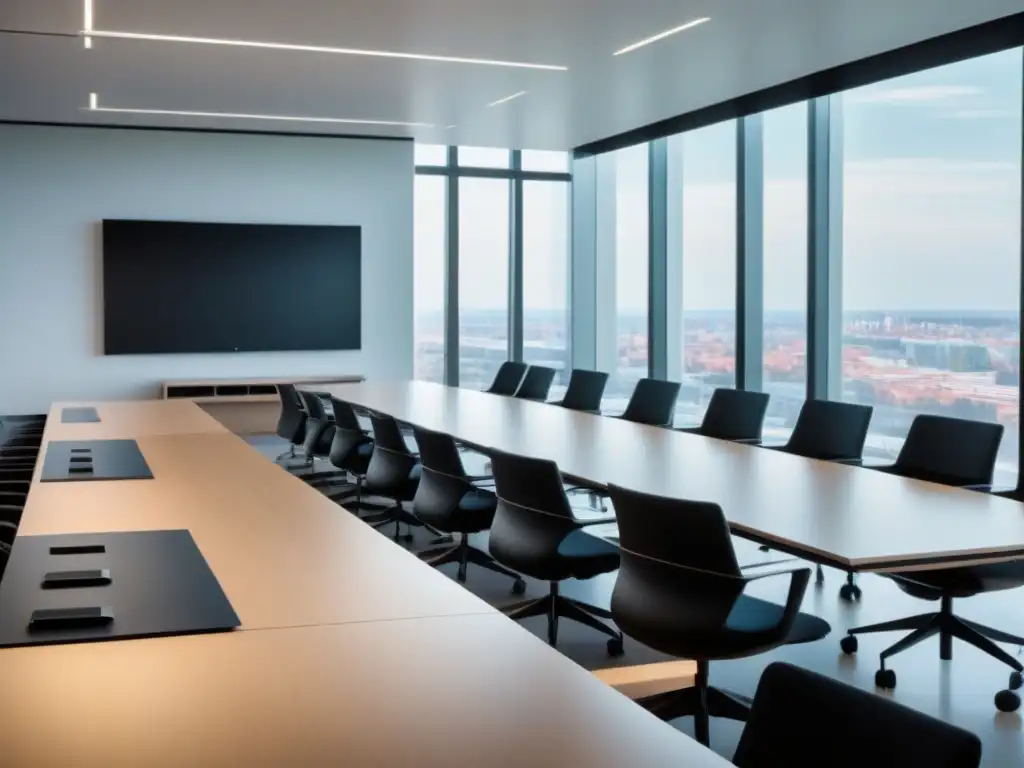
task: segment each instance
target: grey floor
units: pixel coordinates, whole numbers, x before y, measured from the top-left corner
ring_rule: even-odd
[[[897,690],[878,694],[970,730],[978,735],[984,744],[983,767],[1024,766],[1024,745],[1021,713],[998,713],[992,700],[996,692],[1006,686],[1010,669],[968,645],[954,641],[954,660],[945,663],[938,658],[938,639],[932,639],[895,657],[888,666],[898,673]],[[850,605],[838,599],[838,590],[845,576],[827,568],[824,588],[810,587],[802,609],[827,620],[833,632],[820,642],[783,648],[754,658],[712,664],[711,684],[751,696],[766,664],[782,659],[876,693],[873,676],[878,666],[878,653],[901,637],[899,632],[862,636],[857,656],[845,656],[838,646],[846,628],[936,610],[937,604],[911,599],[883,577],[868,575],[858,578],[864,594],[861,603]],[[667,658],[627,638],[625,656],[614,660],[607,658],[604,637],[566,620],[560,626],[558,650],[587,669],[658,661]],[[966,618],[1024,636],[1024,593],[1019,589],[956,601],[955,611]],[[466,587],[496,607],[522,599],[512,595],[509,579],[471,566]],[[614,573],[585,582],[571,582],[564,587],[565,594],[608,608]],[[713,719],[711,731],[712,749],[726,757],[731,757],[743,727],[739,723]],[[782,577],[761,581],[753,595],[783,602],[789,579]],[[736,542],[740,564],[758,561],[761,557],[752,543]],[[272,457],[284,449],[277,441],[260,439],[252,443]],[[523,625],[542,638],[545,634],[544,618],[528,620]],[[541,596],[547,589],[544,584],[528,580],[527,596]],[[405,547],[422,550],[429,536],[417,531],[415,541]],[[688,718],[675,722],[677,728],[692,735],[692,721]],[[454,579],[454,569],[446,566],[443,570]],[[1004,646],[1014,656],[1021,649]],[[486,548],[485,537],[477,543]]]

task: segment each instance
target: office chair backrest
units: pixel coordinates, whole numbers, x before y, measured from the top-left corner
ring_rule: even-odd
[[[334,421],[339,427],[356,431],[361,431],[362,427],[352,405],[347,402],[331,396],[330,400],[332,407]]]
[[[713,393],[707,407],[699,432],[704,436],[727,440],[757,440],[761,438],[764,420],[769,400],[769,395],[757,392],[720,388]]]
[[[902,476],[955,486],[991,484],[1003,430],[1003,425],[932,415],[917,415],[912,423],[906,439],[895,463],[894,472]]]
[[[562,406],[573,410],[586,411],[599,411],[609,374],[602,372],[579,369],[573,369],[567,389],[561,403]]]
[[[519,388],[514,396],[521,399],[546,400],[551,386],[557,371],[549,367],[530,365]]]
[[[721,508],[717,504],[661,498],[609,485],[608,490],[616,511],[620,545],[620,567],[612,595],[611,610],[615,621],[625,634],[663,653],[697,659],[714,657],[723,658],[724,647],[715,646],[732,610],[744,587],[732,545],[728,526]]]
[[[313,392],[305,390],[298,390],[298,392],[309,418],[321,421],[330,421],[329,416],[319,395]]]
[[[413,432],[419,450],[421,467],[420,480],[413,502],[414,513],[425,523],[446,529],[457,510],[462,498],[475,488],[468,479],[460,457],[457,444],[450,435],[414,426]]]
[[[489,551],[498,562],[518,572],[541,580],[558,581],[572,576],[571,564],[560,553],[560,545],[579,525],[574,519],[564,488],[562,476],[555,462],[494,451],[490,455],[498,502],[489,537]]]
[[[896,703],[888,699],[782,662],[775,662],[767,667],[758,685],[750,714],[733,759],[737,768],[864,768],[903,768],[915,765],[924,768],[977,768],[981,763],[982,746],[978,737],[967,731]]]
[[[414,481],[410,479],[410,474],[419,461],[409,449],[402,435],[400,427],[394,418],[383,414],[372,413],[370,417],[372,426],[374,446],[372,456],[366,471],[365,484],[368,491],[386,492],[392,490],[410,489]]]
[[[673,423],[675,407],[681,385],[679,383],[646,378],[638,381],[626,409],[621,418],[628,421],[655,426],[669,426]]]
[[[527,370],[526,363],[506,361],[500,367],[489,389],[484,391],[493,394],[512,396],[518,390]]]
[[[528,513],[562,517],[570,521],[573,517],[561,473],[554,461],[515,455],[494,450],[490,455],[496,493],[500,503],[508,507],[514,507]]]
[[[290,384],[281,384],[277,386],[281,406],[281,411],[275,433],[280,437],[294,444],[302,443],[305,433],[305,424],[307,416],[295,387]]]
[[[788,453],[821,460],[857,459],[861,458],[873,410],[870,406],[822,400],[808,400],[803,405],[792,433],[784,449]]]

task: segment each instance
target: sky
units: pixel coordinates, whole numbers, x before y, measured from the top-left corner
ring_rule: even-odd
[[[845,92],[835,98],[842,111],[843,183],[843,302],[845,310],[1013,310],[1019,306],[1022,103],[1022,51],[1017,49],[929,70]],[[735,305],[735,122],[693,130],[683,136],[683,310],[733,309]],[[796,104],[764,114],[765,231],[765,306],[767,310],[803,310],[806,302],[807,146],[806,104]],[[465,179],[460,194],[460,303],[467,308],[504,308],[507,303],[508,184],[496,180]],[[565,308],[567,292],[568,201],[565,184],[535,183],[524,193],[525,308]],[[616,152],[616,302],[620,313],[643,313],[647,302],[647,206],[646,148],[641,145]],[[418,177],[416,197],[417,311],[442,308],[444,214],[443,183],[439,177]]]

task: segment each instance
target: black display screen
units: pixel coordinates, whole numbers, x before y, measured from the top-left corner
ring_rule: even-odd
[[[104,348],[107,355],[128,354],[321,350],[353,350],[361,347],[361,227],[202,223],[129,220],[103,220]]]

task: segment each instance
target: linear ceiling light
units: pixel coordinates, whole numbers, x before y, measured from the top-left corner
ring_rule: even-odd
[[[84,40],[84,46],[87,50],[92,48],[92,38],[88,34],[93,30],[93,0],[84,0],[83,18],[83,27],[85,35]]]
[[[445,56],[389,51],[331,47],[284,43],[165,35],[103,30],[83,30],[81,34],[96,37],[135,40],[173,42],[307,52],[418,60],[438,62],[556,71],[567,71],[568,67],[557,65],[541,64],[511,61]]]
[[[518,98],[527,94],[527,91],[521,91],[511,95],[497,100],[488,104],[487,107],[492,107],[503,104]]]
[[[363,119],[278,115],[169,110],[103,107],[99,106],[97,93],[90,93],[88,111],[148,115],[184,116],[214,118],[259,120],[362,125],[368,125],[398,127],[416,127],[431,128],[435,126],[428,123]]]
[[[691,21],[679,26],[665,31],[627,46],[615,52],[613,55],[618,56],[635,50],[670,36],[697,26],[711,20],[710,17],[703,17]]]

